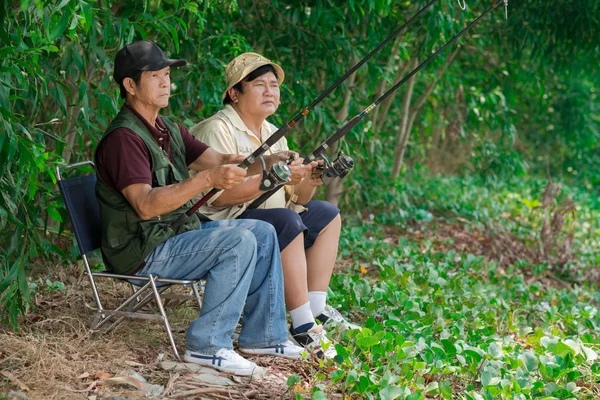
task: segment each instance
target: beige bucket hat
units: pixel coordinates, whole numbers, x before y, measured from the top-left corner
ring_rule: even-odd
[[[222,99],[225,99],[228,91],[252,72],[264,65],[272,65],[277,73],[278,83],[281,85],[284,80],[284,70],[277,64],[272,62],[259,54],[250,52],[246,52],[233,59],[226,67],[225,74],[227,88],[222,95]]]

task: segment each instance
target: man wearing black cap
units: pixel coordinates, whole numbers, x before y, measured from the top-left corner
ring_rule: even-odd
[[[201,222],[196,215],[174,230],[170,223],[191,207],[191,199],[209,188],[229,189],[243,180],[247,171],[235,165],[242,161],[242,156],[218,153],[193,137],[183,126],[158,115],[159,110],[169,105],[171,68],[183,66],[187,62],[167,58],[163,51],[151,41],[140,41],[129,44],[119,51],[115,60],[114,78],[119,85],[125,104],[107,129],[97,148],[95,158],[99,177],[96,192],[102,216],[102,254],[107,268],[118,273],[143,275],[154,274],[175,279],[207,279],[200,317],[189,324],[184,360],[242,375],[253,375],[259,367],[232,351],[231,337],[243,310],[244,316],[239,341],[240,351],[249,354],[266,354],[298,359],[303,349],[287,341],[281,263],[275,230],[270,224],[254,220]],[[288,157],[287,152],[270,157],[266,162],[271,163]],[[248,174],[261,172],[257,162],[256,170],[250,168]],[[188,168],[199,172],[190,179]]]

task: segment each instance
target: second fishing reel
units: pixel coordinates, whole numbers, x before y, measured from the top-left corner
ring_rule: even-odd
[[[335,160],[331,163],[323,154],[324,164],[316,167],[323,171],[321,177],[324,183],[327,185],[333,181],[334,179],[339,177],[341,179],[345,177],[350,171],[354,167],[354,163],[353,159],[349,156],[340,151],[337,156]]]
[[[268,172],[263,157],[260,157],[262,165],[263,172],[261,181],[258,188],[262,191],[269,191],[274,189],[275,187],[283,185],[291,180],[292,173],[291,169],[285,161],[279,161],[271,166],[271,168]]]

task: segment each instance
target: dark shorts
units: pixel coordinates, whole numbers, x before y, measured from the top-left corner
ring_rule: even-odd
[[[304,247],[307,248],[311,247],[320,233],[339,213],[339,209],[330,203],[323,201],[315,200],[310,202],[305,206],[308,210],[299,214],[292,210],[286,208],[258,209],[248,210],[241,214],[238,218],[245,219],[255,219],[264,221],[269,223],[275,227],[277,233],[280,249],[281,250],[285,249],[300,233],[304,232]]]

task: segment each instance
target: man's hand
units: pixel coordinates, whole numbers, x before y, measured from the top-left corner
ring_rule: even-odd
[[[319,186],[323,184],[322,177],[324,165],[324,160],[318,160],[320,161],[315,161],[310,164],[310,172],[306,176],[306,181],[309,185],[314,187]]]
[[[272,165],[273,165],[280,161],[283,161],[287,163],[290,158],[294,160],[298,159],[299,155],[296,151],[282,151],[277,153],[275,153],[264,157],[267,168],[270,169]]]
[[[233,164],[227,164],[225,165],[217,166],[207,171],[207,176],[210,186],[219,189],[229,189],[241,183],[244,179],[248,171]]]
[[[295,185],[300,183],[311,170],[312,169],[311,164],[303,165],[304,158],[297,158],[289,164],[289,166],[292,172],[291,180],[285,184],[290,185]]]

